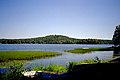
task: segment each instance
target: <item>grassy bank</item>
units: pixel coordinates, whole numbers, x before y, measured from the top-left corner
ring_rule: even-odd
[[[75,53],[79,53],[84,54],[85,53],[89,53],[93,51],[113,51],[115,49],[111,47],[107,47],[109,48],[76,48],[72,50],[63,50],[66,52]]]
[[[69,62],[69,64],[65,66],[52,64],[45,67],[46,66],[36,66],[31,70],[38,71],[44,71],[42,72],[46,71],[45,72],[57,73],[68,72],[72,71],[75,65],[88,64],[97,64],[98,62],[103,63],[105,63],[109,61],[107,60],[101,60],[97,59],[97,61],[93,59],[88,59],[90,60],[86,60],[78,62]],[[11,65],[7,66],[10,70],[9,71],[9,72],[1,74],[0,79],[1,80],[22,80],[22,74],[23,76],[22,72],[26,72],[27,70],[24,68],[23,63],[16,61],[18,62],[14,61],[13,61]]]
[[[94,59],[90,59],[77,62],[69,62],[68,65],[64,66],[60,65],[51,64],[45,67],[44,65],[42,66],[36,66],[32,69],[35,71],[40,71],[38,70],[45,71],[50,71],[56,73],[67,72],[71,71],[74,66],[77,65],[87,64],[91,64],[104,63],[109,63],[109,60],[101,60],[97,57]]]
[[[29,60],[37,58],[43,58],[55,56],[60,55],[59,53],[55,52],[51,52],[37,51],[0,51],[0,62],[3,62],[13,60]]]

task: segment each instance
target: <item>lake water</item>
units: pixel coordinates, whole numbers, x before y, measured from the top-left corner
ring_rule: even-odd
[[[105,44],[96,45],[90,44],[0,44],[0,50],[3,51],[9,50],[7,51],[14,50],[27,50],[42,51],[50,51],[62,53],[62,54],[63,55],[54,57],[42,59],[36,59],[28,61],[28,65],[27,63],[26,66],[32,66],[36,64],[37,65],[46,65],[44,66],[51,64],[60,64],[65,66],[66,65],[70,62],[73,61],[79,61],[89,59],[94,59],[96,56],[100,58],[101,59],[112,59],[113,53],[113,51],[97,51],[89,53],[83,54],[75,54],[64,52],[64,50],[67,50],[77,48],[95,48],[93,47],[98,48],[110,47],[113,45]]]

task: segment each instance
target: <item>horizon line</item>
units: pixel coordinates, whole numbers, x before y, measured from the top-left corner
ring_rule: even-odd
[[[66,35],[56,34],[50,34],[48,35],[44,36],[46,35],[42,36],[38,36],[32,37],[25,37],[13,38],[0,38],[1,39],[26,39],[37,38],[41,37],[52,36],[53,35],[53,36],[57,35],[64,36],[71,38],[80,39],[95,39],[108,40],[113,40],[109,38],[110,39],[106,38],[92,38],[90,37],[86,38],[88,37],[84,38],[73,37]]]

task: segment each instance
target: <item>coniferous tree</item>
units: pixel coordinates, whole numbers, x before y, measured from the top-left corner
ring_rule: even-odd
[[[117,25],[114,33],[113,37],[112,41],[113,39],[114,49],[114,54],[116,54],[120,53],[120,24],[118,27]]]
[[[118,27],[117,25],[113,36],[113,44],[116,46],[120,46],[120,24]]]

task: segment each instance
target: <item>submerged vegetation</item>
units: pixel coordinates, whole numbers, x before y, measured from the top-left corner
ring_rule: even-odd
[[[3,44],[112,44],[112,40],[108,40],[96,39],[81,39],[71,38],[66,36],[60,35],[47,35],[49,36],[41,37],[34,38],[20,39],[0,39],[0,43]]]
[[[111,47],[108,48],[76,48],[73,50],[63,50],[66,52],[75,53],[79,53],[83,54],[84,53],[88,53],[94,51],[113,51],[115,49]]]
[[[0,51],[0,62],[3,62],[13,60],[29,60],[37,58],[43,58],[55,56],[60,55],[60,54],[56,52],[52,52],[38,51]]]

